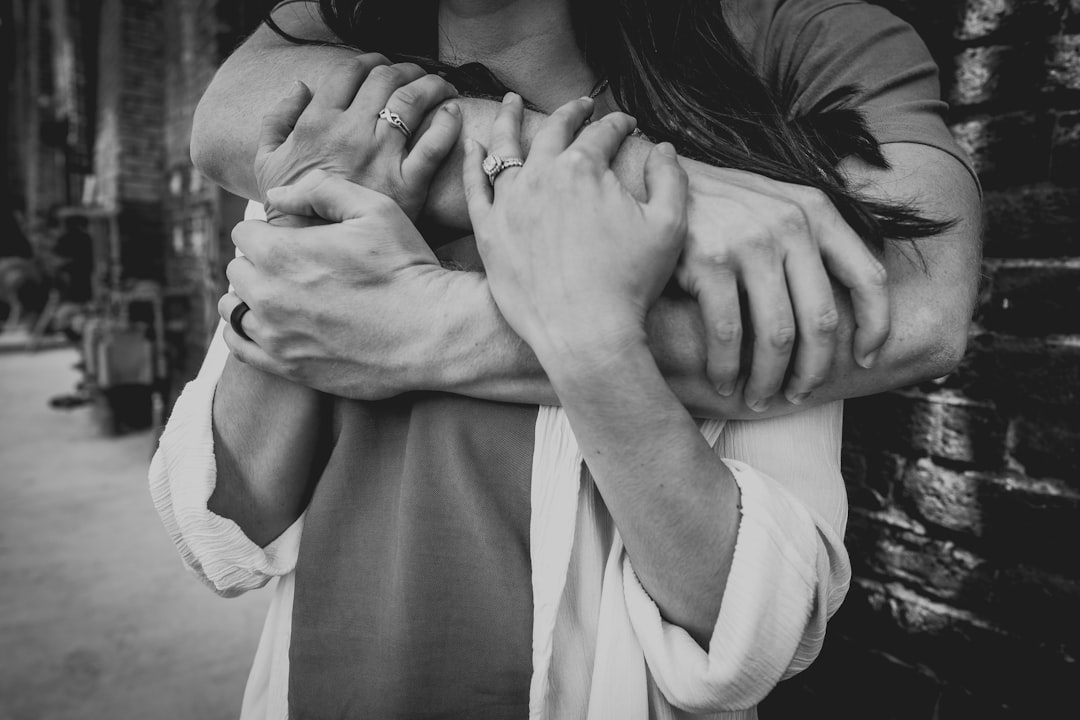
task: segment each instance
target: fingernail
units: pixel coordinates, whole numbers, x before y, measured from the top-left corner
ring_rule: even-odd
[[[808,392],[801,392],[803,393],[789,394],[786,396],[789,403],[796,406],[800,405],[809,397],[810,393]]]
[[[866,354],[859,362],[859,365],[866,369],[871,369],[874,365],[878,357],[879,351],[876,350]]]
[[[460,116],[460,107],[455,103],[449,103],[445,105],[441,108],[448,113],[455,117]]]
[[[512,92],[509,92],[504,95],[503,104],[510,104],[518,97],[516,93]]]
[[[716,392],[723,397],[729,397],[734,391],[734,383],[729,383],[727,384],[721,385],[716,388]]]
[[[267,190],[266,195],[266,200],[271,203],[275,202],[275,198],[279,196],[282,192],[282,188],[276,187]]]
[[[471,138],[466,138],[464,141],[464,148],[467,153],[471,153],[475,152],[477,143]]]
[[[657,151],[664,155],[668,157],[676,157],[676,152],[672,144],[667,142],[664,142],[657,146]]]
[[[752,411],[760,413],[767,409],[769,407],[771,399],[769,398],[758,398],[751,396],[746,396],[744,400],[746,404]]]

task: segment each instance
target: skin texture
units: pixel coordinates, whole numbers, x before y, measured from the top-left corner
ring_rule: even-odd
[[[708,333],[702,311],[689,299],[659,299],[641,323],[646,336],[627,343],[626,364],[609,365],[589,354],[586,364],[607,370],[596,377],[567,371],[508,324],[487,283],[476,274],[442,272],[430,262],[424,272],[402,272],[409,254],[396,245],[379,257],[385,263],[359,262],[346,236],[246,223],[235,239],[251,258],[246,277],[231,268],[230,278],[253,310],[244,318],[249,344],[227,329],[226,338],[233,353],[215,396],[214,419],[220,474],[210,509],[238,521],[253,540],[265,544],[278,535],[305,507],[318,459],[316,428],[321,406],[318,394],[288,380],[351,397],[385,397],[409,389],[442,389],[493,399],[553,403],[581,395],[586,405],[566,408],[599,468],[611,452],[651,433],[696,463],[704,461],[686,433],[686,404],[694,413],[724,417],[755,417],[746,400],[765,413],[788,412],[793,406],[764,387],[745,397],[745,376],[728,396],[717,393],[712,344],[732,345],[738,332]],[[833,354],[809,403],[875,392],[948,372],[962,354],[978,265],[977,196],[967,171],[945,153],[916,145],[890,145],[884,149],[894,168],[884,173],[849,161],[844,168],[873,193],[907,200],[932,187],[926,211],[962,219],[948,235],[918,244],[934,272],[928,275],[898,248],[890,246],[881,261],[889,273],[876,276],[888,293],[889,333],[872,371],[861,368],[850,350]],[[195,162],[212,177],[250,196],[262,192],[249,169],[259,142],[249,140],[240,118],[268,110],[283,93],[264,76],[317,77],[333,49],[285,47],[269,44],[223,69],[200,106],[193,145]],[[746,241],[723,252],[705,252],[712,273],[734,275],[733,267],[800,267],[786,233],[750,224],[748,218],[802,216],[804,229],[817,228],[826,240],[839,243],[843,232],[815,196],[724,171],[694,172],[691,166],[688,225],[744,227],[729,236]],[[699,634],[716,612],[696,604],[726,576],[724,543],[734,537],[733,497],[722,481],[712,484],[716,495],[703,499],[695,480],[705,466],[695,464],[685,487],[665,487],[664,518],[692,518],[701,510],[721,524],[707,532],[718,553],[701,554],[698,535],[680,533],[666,552],[721,559],[678,567],[675,580],[665,572],[665,556],[650,554],[649,529],[642,528],[635,563],[647,587],[664,609]],[[783,375],[793,340],[792,323],[802,332],[819,332],[842,348],[853,348],[857,326],[846,295],[835,295],[833,319],[828,304],[780,310],[749,343],[773,347],[770,375]],[[424,212],[452,220],[463,211],[461,182],[452,178],[457,148],[433,184]],[[627,140],[611,166],[631,197],[644,199],[647,144]],[[654,413],[669,429],[635,425],[623,436],[604,434],[612,417]],[[494,118],[495,105],[458,99],[465,132]],[[566,95],[592,80],[565,67],[551,82]],[[361,317],[353,310],[380,296],[405,299]],[[510,63],[506,75],[518,73],[522,89],[542,75]],[[522,136],[525,145],[543,120],[525,115]],[[633,511],[612,511],[620,528],[637,524]],[[367,275],[317,269],[361,266]],[[221,306],[226,317],[237,300],[235,296]],[[667,383],[656,384],[656,366],[666,374]],[[638,481],[662,470],[648,465]],[[765,202],[789,214],[763,212]],[[717,201],[694,203],[694,192]],[[291,262],[265,261],[284,252]],[[311,327],[336,330],[312,337]],[[483,128],[475,134],[487,143],[491,137]]]

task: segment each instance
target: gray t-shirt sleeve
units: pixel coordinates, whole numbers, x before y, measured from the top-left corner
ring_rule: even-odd
[[[850,85],[858,89],[852,104],[863,112],[872,132],[881,144],[902,142],[929,145],[954,156],[976,177],[969,157],[959,146],[946,125],[947,104],[942,101],[938,69],[926,46],[914,28],[882,7],[854,0],[763,0],[750,53],[768,83],[787,101],[794,115],[823,110],[835,101],[837,89]]]

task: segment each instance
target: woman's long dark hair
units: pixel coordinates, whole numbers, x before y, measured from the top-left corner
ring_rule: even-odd
[[[847,106],[858,88],[839,88],[807,113],[796,117],[791,110],[791,98],[778,98],[758,75],[725,21],[722,0],[576,0],[572,5],[575,31],[592,68],[608,80],[618,106],[637,118],[639,127],[652,141],[670,141],[681,155],[720,167],[742,170],[788,183],[816,187],[825,193],[848,223],[867,243],[880,248],[884,240],[910,240],[940,234],[954,222],[927,219],[911,206],[869,199],[850,187],[837,167],[840,160],[853,155],[878,168],[889,167],[859,111]],[[436,0],[285,0],[289,2],[317,2],[325,24],[347,46],[415,62],[448,78],[463,94],[500,98],[508,89],[487,68],[475,63],[454,68],[437,62]],[[266,23],[284,38],[296,43],[312,43],[284,32],[267,13]]]

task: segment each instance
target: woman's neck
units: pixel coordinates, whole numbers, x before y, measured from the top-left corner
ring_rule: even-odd
[[[549,111],[574,98],[588,93],[597,81],[596,74],[589,68],[573,31],[568,0],[442,0],[439,5],[439,59],[451,63],[481,62],[491,70],[508,86],[544,110]]]

